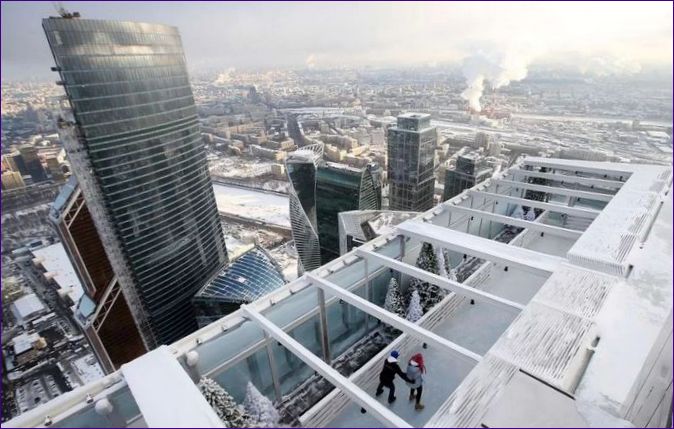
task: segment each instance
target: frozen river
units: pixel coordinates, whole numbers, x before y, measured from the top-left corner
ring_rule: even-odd
[[[288,197],[272,193],[251,189],[219,184],[213,184],[217,207],[219,211],[225,213],[269,223],[286,227],[290,227],[289,212],[289,204]]]

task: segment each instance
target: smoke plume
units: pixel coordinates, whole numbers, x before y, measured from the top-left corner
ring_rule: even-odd
[[[480,99],[484,91],[485,83],[487,81],[492,89],[497,89],[507,85],[512,81],[518,81],[524,79],[527,74],[527,67],[530,61],[528,57],[510,52],[510,53],[491,55],[481,53],[467,57],[463,63],[462,71],[466,81],[467,87],[461,94],[462,98],[468,101],[471,109],[479,112],[482,108],[480,103]]]

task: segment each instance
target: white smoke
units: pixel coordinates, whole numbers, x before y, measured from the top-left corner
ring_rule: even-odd
[[[316,66],[316,61],[317,59],[315,54],[310,54],[305,60],[305,64],[307,68],[311,70],[315,68]]]
[[[602,57],[596,57],[586,58],[579,60],[579,69],[582,74],[598,77],[614,76],[621,75],[631,75],[639,73],[641,70],[641,65],[637,62],[627,58],[611,57],[610,56]]]
[[[527,68],[530,61],[530,57],[512,52],[489,55],[480,53],[468,57],[464,59],[462,70],[466,81],[467,87],[461,94],[462,98],[468,101],[471,109],[479,112],[482,108],[480,103],[480,99],[484,91],[486,80],[492,89],[497,89],[507,85],[512,81],[518,81],[524,79],[527,75]]]

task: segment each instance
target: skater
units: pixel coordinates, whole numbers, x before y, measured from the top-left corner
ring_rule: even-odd
[[[396,401],[394,379],[397,373],[403,380],[408,381],[406,374],[402,371],[397,362],[399,355],[399,351],[393,350],[385,361],[379,377],[380,381],[376,391],[376,396],[380,396],[383,392],[383,388],[385,387],[389,389],[388,402],[390,404]]]
[[[415,409],[420,411],[425,407],[421,403],[421,399],[423,387],[423,374],[426,371],[422,353],[417,353],[411,357],[407,367],[406,375],[408,379],[407,383],[410,388],[410,392],[409,401],[416,399]]]

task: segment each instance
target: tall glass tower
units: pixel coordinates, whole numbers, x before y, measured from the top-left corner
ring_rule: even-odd
[[[408,113],[398,116],[397,126],[389,128],[387,137],[388,143],[388,166],[387,171],[389,186],[389,207],[393,210],[416,211],[425,211],[433,207],[433,199],[435,183],[434,168],[435,149],[437,145],[436,129],[430,125],[430,114]]]
[[[290,206],[290,216],[292,232],[299,258],[298,272],[311,271],[331,261],[340,256],[339,245],[339,231],[338,214],[344,211],[359,210],[381,210],[381,168],[374,163],[362,168],[356,168],[341,164],[323,161],[323,143],[313,145],[305,146],[290,154],[286,160],[286,168],[291,186],[289,194]]]
[[[142,23],[91,20],[63,17],[43,19],[43,26],[61,78],[66,94],[58,124],[60,134],[95,224],[138,327],[148,348],[170,343],[196,330],[197,326],[190,299],[228,260],[200,133],[199,124],[179,33],[175,27]]]

